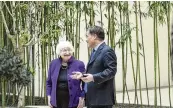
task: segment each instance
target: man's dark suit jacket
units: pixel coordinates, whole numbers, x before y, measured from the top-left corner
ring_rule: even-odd
[[[92,74],[94,78],[94,82],[87,83],[87,89],[86,98],[87,102],[86,104],[90,106],[98,106],[102,105],[106,106],[109,105],[113,105],[115,104],[114,93],[114,81],[115,75],[117,71],[117,60],[116,56],[115,51],[108,46],[104,43],[102,43],[96,51],[92,60],[88,63],[86,73],[88,73]]]

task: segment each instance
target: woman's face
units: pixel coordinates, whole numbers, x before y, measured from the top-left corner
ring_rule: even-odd
[[[60,50],[60,55],[63,60],[63,61],[67,61],[71,58],[72,54],[72,50],[71,49],[67,47],[68,48],[64,48]]]

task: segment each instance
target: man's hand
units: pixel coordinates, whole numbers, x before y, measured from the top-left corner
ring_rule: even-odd
[[[79,98],[79,102],[77,108],[83,108],[84,104],[84,98],[80,97]]]
[[[78,80],[82,78],[82,73],[80,72],[72,72],[73,75],[71,75],[72,80],[73,79],[77,79]]]
[[[85,77],[81,77],[81,81],[82,80],[87,83],[87,82],[91,82],[94,81],[93,76],[92,74],[84,74]]]

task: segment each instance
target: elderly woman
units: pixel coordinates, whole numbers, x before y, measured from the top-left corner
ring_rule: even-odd
[[[72,55],[73,53],[73,46],[67,41],[63,41],[65,42],[60,42],[57,47],[57,52],[59,56],[59,58],[52,60],[49,67],[48,76],[46,83],[46,90],[48,98],[48,103],[51,108],[82,108],[83,106],[83,104],[85,93],[81,85],[81,81],[79,80],[72,79],[71,77],[75,71],[83,72],[85,71],[85,67],[83,62],[75,59]]]

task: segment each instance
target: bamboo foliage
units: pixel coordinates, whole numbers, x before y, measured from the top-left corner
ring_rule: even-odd
[[[127,62],[127,52],[128,48],[129,47],[125,47],[125,45],[127,46],[128,38],[127,40],[128,35],[128,31],[129,33],[128,28],[129,30],[128,25],[128,2],[119,2],[118,7],[120,14],[120,27],[121,37],[119,43],[122,49],[122,65],[123,79],[122,77],[123,81],[123,104],[124,102],[125,96],[125,92],[127,93],[129,105],[130,103],[130,101],[128,91],[126,82]]]
[[[154,21],[154,55],[155,59],[154,62],[155,66],[154,64],[155,77],[157,77],[157,72],[158,70],[158,75],[159,79],[158,77],[159,87],[159,91],[160,101],[160,105],[162,105],[161,95],[161,91],[160,89],[161,87],[160,82],[161,84],[160,80],[161,82],[160,75],[160,60],[159,51],[158,36],[158,24],[163,24],[165,23],[165,19],[166,19],[164,14],[166,14],[166,16],[168,16],[168,12],[171,10],[168,8],[170,3],[168,2],[163,2],[165,3],[159,2],[155,2],[151,3],[149,2],[151,6],[150,7],[150,11],[148,11],[153,13]],[[155,78],[155,107],[157,104],[157,88],[156,90],[157,84],[157,78]],[[170,76],[170,71],[168,66],[168,76]],[[171,31],[168,31],[168,35],[169,33]],[[169,91],[170,89],[170,84],[169,86]],[[167,17],[168,18],[167,21],[170,19]],[[168,51],[169,53],[170,48]],[[168,29],[170,29],[169,26]],[[170,65],[170,63],[167,64]],[[170,104],[171,106],[171,101]],[[169,57],[167,58],[169,59]],[[169,60],[167,61],[169,62]],[[168,83],[169,85],[169,82]],[[170,94],[169,95],[170,97]]]
[[[56,47],[61,37],[72,42],[75,50],[74,55],[77,60],[81,58],[80,52],[83,47],[81,45],[83,32],[83,27],[87,30],[88,27],[95,25],[99,22],[106,32],[107,40],[107,44],[115,50],[120,49],[122,58],[118,57],[122,62],[122,98],[121,102],[126,103],[125,99],[127,98],[129,104],[138,104],[142,107],[145,102],[143,99],[142,88],[145,88],[147,93],[147,104],[150,105],[149,94],[149,84],[147,66],[147,59],[144,41],[144,37],[145,37],[143,25],[144,18],[146,19],[151,18],[153,21],[153,40],[154,50],[153,48],[154,57],[152,74],[154,77],[154,104],[156,108],[158,105],[162,106],[161,81],[161,59],[159,41],[160,40],[158,28],[162,25],[167,25],[168,35],[168,69],[169,101],[171,108],[171,87],[170,70],[171,72],[170,49],[172,48],[170,40],[170,19],[172,8],[171,2],[144,2],[148,4],[149,9],[147,12],[143,12],[142,7],[142,3],[136,1],[131,5],[132,2],[109,1],[102,2],[104,1],[95,2],[97,1],[66,1],[62,2],[52,1],[44,1],[46,2],[38,1],[0,1],[0,48],[7,46],[9,50],[19,51],[21,56],[29,69],[31,70],[33,75],[31,79],[32,80],[31,84],[21,90],[23,94],[22,99],[28,98],[27,102],[23,101],[22,105],[27,104],[32,105],[36,104],[35,98],[37,93],[35,92],[36,88],[35,83],[38,82],[38,97],[44,99],[44,104],[47,104],[46,87],[47,70],[48,70],[50,61],[58,57],[56,53]],[[3,107],[5,107],[5,102],[7,99],[5,93],[13,93],[13,103],[15,103],[19,93],[17,89],[9,90],[11,88],[17,88],[19,85],[11,85],[11,83],[2,78],[0,78],[1,83],[2,101]],[[129,87],[127,80],[128,74],[132,74],[135,95],[133,103],[129,94]],[[132,67],[132,73],[128,73],[128,68]],[[133,14],[135,22],[131,24],[132,20],[131,17]],[[91,49],[88,48],[88,58],[90,55]],[[142,71],[142,61],[144,65],[144,69]],[[144,77],[146,81],[142,81],[142,77]],[[145,87],[141,83],[145,82]],[[129,61],[131,65],[128,66]],[[159,96],[157,93],[159,90]],[[143,72],[145,76],[142,75]]]

